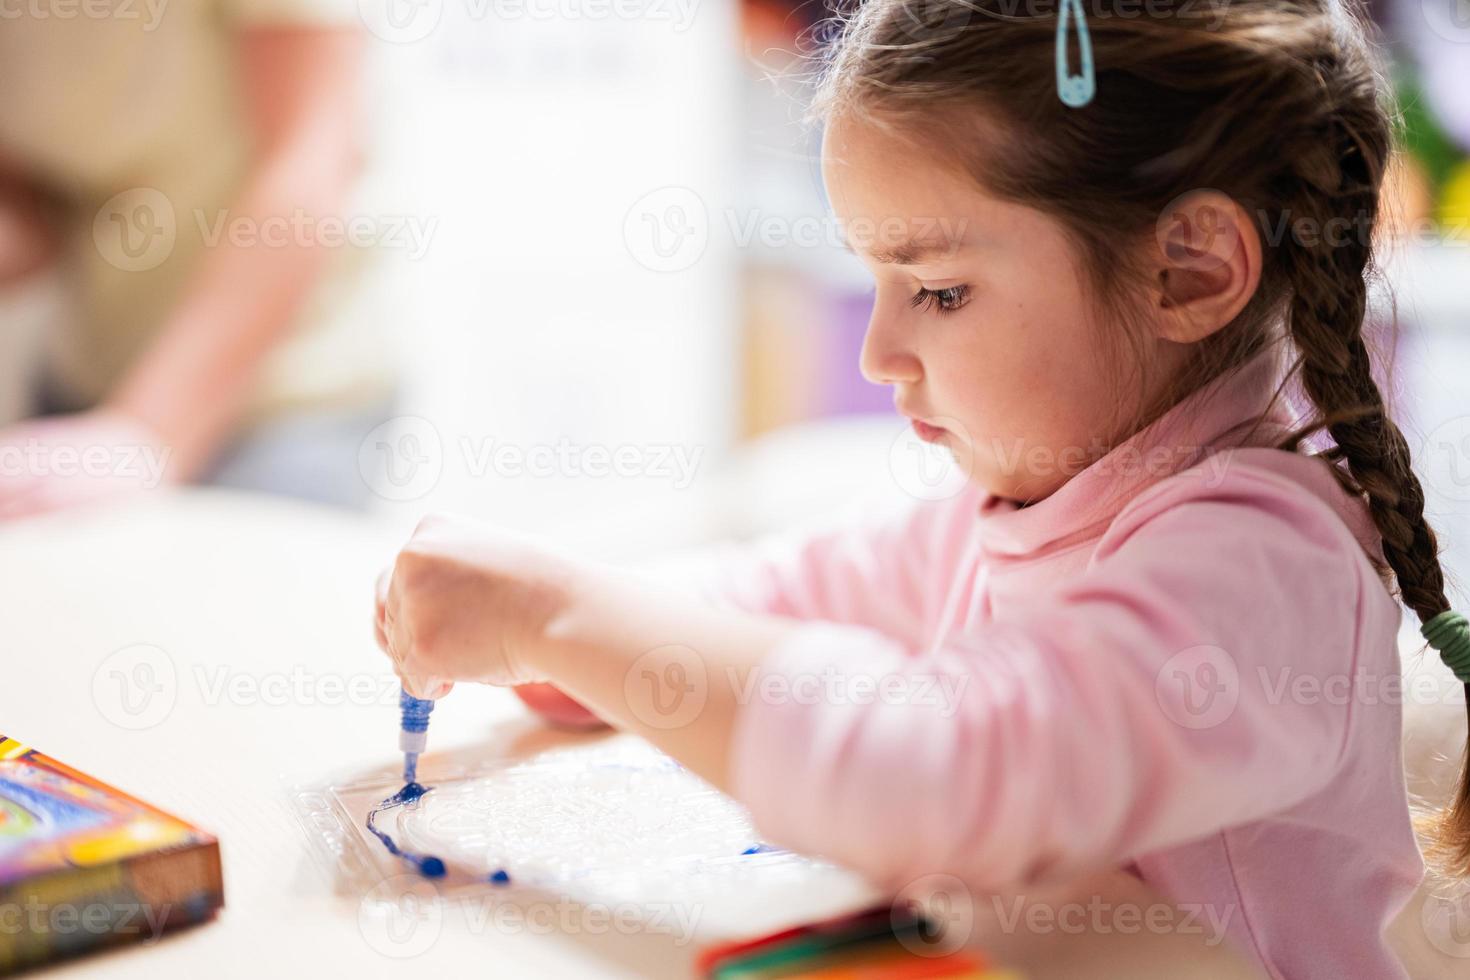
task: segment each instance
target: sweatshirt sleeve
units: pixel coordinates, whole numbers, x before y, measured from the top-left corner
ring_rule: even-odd
[[[1284,810],[1326,786],[1344,753],[1352,699],[1292,699],[1281,687],[1294,676],[1352,676],[1365,609],[1382,611],[1388,598],[1352,533],[1326,504],[1287,478],[1237,465],[1217,487],[1177,477],[1141,494],[1111,525],[1086,572],[1009,616],[923,654],[869,630],[833,623],[806,624],[770,653],[737,720],[731,764],[734,789],[768,840],[844,863],[889,886],[941,869],[988,888],[1033,882],[1123,860]]]
[[[965,503],[960,500],[933,502],[910,499],[850,510],[796,528],[770,533],[746,542],[727,542],[668,554],[633,565],[628,571],[664,586],[695,593],[708,602],[742,611],[863,627],[908,643],[919,644],[922,626],[932,618],[931,604],[941,601],[934,584],[959,543],[949,526]]]

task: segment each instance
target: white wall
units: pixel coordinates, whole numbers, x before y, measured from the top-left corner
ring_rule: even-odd
[[[622,530],[636,513],[646,528],[650,514],[676,543],[700,509],[698,489],[727,452],[735,424],[737,271],[728,241],[700,233],[700,209],[717,214],[733,182],[739,62],[735,9],[727,0],[654,3],[640,19],[478,17],[474,3],[448,1],[440,25],[422,41],[378,46],[387,63],[386,141],[400,154],[393,168],[404,182],[391,195],[438,223],[425,257],[406,263],[409,305],[404,335],[409,385],[403,412],[430,422],[442,442],[442,474],[431,490],[412,499],[382,502],[381,509],[407,521],[427,509],[452,509],[566,537],[606,539],[610,551],[644,550],[661,544]],[[507,466],[476,476],[474,452],[506,443],[523,454],[564,440],[578,461],[550,476],[510,475]],[[579,475],[591,446],[634,447],[633,477]],[[668,261],[650,249],[653,227],[679,219],[678,206],[693,232]],[[661,452],[674,447],[699,464],[689,487]],[[681,188],[639,204],[650,191]]]

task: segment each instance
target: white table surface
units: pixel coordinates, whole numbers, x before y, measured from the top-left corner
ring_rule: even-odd
[[[339,893],[313,856],[288,802],[290,786],[395,763],[395,710],[385,699],[347,697],[349,685],[392,691],[392,680],[370,636],[370,585],[400,544],[401,532],[370,520],[292,503],[207,491],[155,495],[140,504],[0,526],[0,620],[7,626],[0,696],[0,731],[215,833],[221,840],[227,905],[215,922],[165,937],[153,946],[122,948],[52,968],[56,974],[124,977],[414,974],[475,969],[506,976],[685,977],[697,949],[741,931],[727,914],[706,917],[689,943],[676,943],[669,934],[499,929],[444,915],[407,940],[365,913],[361,895]],[[1207,948],[1198,935],[1141,935],[1008,931],[979,916],[975,938],[1033,977],[1249,977],[1219,948]],[[538,728],[506,691],[461,688],[434,714],[433,750],[466,752],[509,737],[538,738]],[[796,888],[761,909],[764,926],[799,921],[860,905],[866,892],[824,879],[820,889]],[[1160,899],[1121,876],[1080,886],[1077,894],[1146,907]],[[125,659],[137,644],[153,645],[167,656],[151,676],[134,673]]]

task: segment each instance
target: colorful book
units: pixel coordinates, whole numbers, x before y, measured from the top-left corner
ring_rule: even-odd
[[[224,904],[218,840],[183,821],[0,734],[0,975],[109,945],[154,940],[165,931],[207,920]]]

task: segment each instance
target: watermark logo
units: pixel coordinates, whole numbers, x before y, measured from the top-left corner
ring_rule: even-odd
[[[1156,902],[1143,905],[1131,902],[1114,902],[1094,893],[1084,901],[1075,899],[1059,902],[1029,900],[1024,896],[991,896],[991,910],[999,930],[1005,934],[1027,933],[1035,935],[1137,935],[1143,933],[1155,935],[1182,935],[1203,937],[1205,947],[1214,948],[1225,942],[1231,922],[1237,911],[1236,905],[1217,906],[1212,904]]]
[[[67,21],[81,19],[98,21],[139,22],[142,32],[151,32],[157,29],[170,0],[0,0],[0,21],[24,18],[39,21],[54,20]]]
[[[916,42],[946,39],[968,27],[973,14],[978,8],[970,4],[951,0],[909,0],[898,6],[897,25],[904,35]]]
[[[53,443],[31,436],[22,443],[0,444],[0,477],[43,477],[113,479],[149,490],[163,483],[172,449],[144,443],[91,444],[83,446]]]
[[[963,882],[954,875],[937,873],[923,876],[908,883],[896,896],[891,907],[891,917],[899,943],[912,952],[925,957],[941,957],[955,953],[969,941],[975,929],[975,909],[972,895]],[[919,923],[916,929],[904,928],[905,923],[919,915]]]
[[[1431,895],[1426,898],[1421,910],[1421,923],[1427,938],[1433,947],[1447,956],[1459,959],[1470,959],[1470,890],[1462,889],[1459,895],[1451,896]]]
[[[1233,714],[1238,704],[1241,684],[1238,667],[1233,657],[1220,647],[1208,645],[1197,645],[1176,653],[1165,662],[1156,676],[1155,695],[1160,708],[1169,719],[1182,727],[1194,730],[1213,728],[1227,721]]]
[[[1190,269],[1198,271],[1210,271],[1226,265],[1240,247],[1236,226],[1223,218],[1220,208],[1230,198],[1214,188],[1199,188],[1178,196],[1162,209],[1156,224],[1156,241],[1161,252]]]
[[[173,205],[162,192],[153,188],[139,187],[122,191],[105,202],[93,219],[93,239],[99,254],[109,263],[122,271],[133,272],[148,271],[162,264],[172,253],[177,239],[177,224]]]
[[[501,934],[558,935],[564,936],[617,934],[626,936],[649,934],[669,937],[677,948],[693,942],[704,907],[701,903],[635,902],[604,903],[576,901],[566,896],[559,896],[553,901],[504,901],[489,897],[467,898],[449,904],[450,909],[460,912],[466,931],[475,936],[490,931]]]
[[[718,236],[736,250],[758,249],[772,251],[794,248],[862,253],[884,256],[898,254],[911,243],[920,243],[926,251],[939,256],[951,256],[964,245],[970,219],[958,216],[855,215],[842,219],[831,213],[771,213],[756,209],[727,208],[712,214],[700,196],[688,187],[668,186],[643,195],[625,214],[623,230],[625,245],[636,262],[653,271],[680,272],[699,262],[713,236]]]
[[[349,706],[356,707],[397,705],[400,689],[400,681],[392,672],[339,674],[311,672],[301,664],[294,664],[288,672],[243,673],[228,665],[195,665],[193,669],[193,679],[204,705],[211,707],[226,704],[237,707],[260,706],[273,708],[288,705],[323,707]]]
[[[647,651],[634,661],[624,676],[624,697],[635,717],[652,728],[663,730],[676,729],[692,723],[703,711],[709,692],[708,674],[703,658],[691,647],[670,644]]]
[[[155,726],[170,713],[182,688],[188,688],[204,707],[276,708],[291,704],[318,707],[385,707],[397,705],[401,683],[391,670],[342,673],[312,671],[300,663],[282,671],[249,672],[228,664],[194,664],[191,671],[180,673],[168,653],[155,645],[139,644],[113,652],[99,665],[93,676],[93,696],[101,714],[120,727],[137,730]]]
[[[1274,706],[1285,704],[1304,705],[1419,705],[1464,704],[1464,686],[1437,672],[1417,672],[1407,677],[1397,669],[1382,674],[1362,669],[1352,674],[1338,672],[1321,674],[1299,671],[1289,664],[1272,669],[1265,664],[1256,666],[1257,681],[1265,703]]]
[[[154,727],[168,717],[177,701],[178,683],[176,666],[167,652],[152,644],[136,644],[115,651],[102,660],[93,675],[92,690],[94,704],[105,719],[120,728],[136,731]]]
[[[443,0],[358,0],[359,17],[369,33],[383,41],[396,44],[408,44],[423,40],[437,28],[443,16]]]
[[[692,25],[698,0],[464,0],[454,22],[457,29],[465,22],[473,24],[492,19],[498,23],[520,22],[623,21],[662,22],[672,24],[675,33],[682,33]],[[358,0],[359,17],[372,35],[389,43],[409,44],[421,41],[438,29],[444,18],[444,0]]]
[[[487,934],[548,936],[654,935],[668,937],[677,948],[694,942],[704,907],[699,903],[646,902],[581,902],[564,895],[533,899],[529,894],[465,896],[442,895],[433,883],[419,876],[404,874],[385,879],[369,891],[359,904],[359,930],[370,947],[389,959],[415,958],[431,949],[444,929],[445,920],[453,916],[455,928],[476,937]]]
[[[698,262],[707,248],[710,232],[708,211],[702,199],[689,188],[670,186],[650,192],[634,203],[625,216],[623,230],[625,244],[630,254],[640,265],[654,272],[676,272],[686,270]]]
[[[564,477],[600,479],[612,476],[623,478],[649,478],[667,480],[677,490],[686,489],[692,484],[705,447],[676,444],[623,444],[615,446],[596,444],[580,445],[562,437],[556,444],[539,443],[526,446],[487,438],[478,440],[461,436],[458,446],[466,472],[477,480],[492,474],[503,479]]]
[[[418,261],[426,255],[438,226],[438,217],[394,213],[341,215],[312,213],[298,206],[288,214],[265,215],[231,215],[227,208],[210,212],[195,208],[193,216],[195,226],[204,248],[214,248],[224,243],[239,248],[374,248],[398,250],[406,253],[409,261]]]
[[[374,428],[359,445],[359,471],[368,488],[385,499],[399,502],[422,498],[434,489],[448,465],[472,479],[628,479],[665,481],[676,490],[687,490],[694,482],[706,447],[672,443],[580,444],[563,437],[552,443],[521,444],[492,437],[459,435],[446,440],[432,423],[418,416],[400,416]]]
[[[1422,11],[1426,22],[1434,33],[1445,40],[1459,44],[1470,43],[1470,0],[1422,0]]]
[[[358,918],[359,931],[369,946],[381,955],[396,959],[412,958],[427,952],[437,942],[443,926],[443,912],[438,891],[432,882],[420,876],[403,874],[390,877],[380,882],[367,892],[359,903]]]
[[[1426,215],[1410,220],[1398,215],[1379,215],[1376,210],[1362,208],[1349,213],[1309,214],[1290,209],[1257,208],[1247,213],[1266,249],[1297,248],[1309,251],[1350,247],[1367,248],[1384,239],[1400,246],[1419,245],[1447,248],[1470,248],[1470,224],[1462,220],[1450,224]],[[1162,209],[1156,221],[1156,242],[1161,251],[1184,270],[1213,271],[1231,262],[1241,249],[1241,224],[1235,220],[1236,203],[1215,188],[1198,188],[1177,196]],[[1453,0],[1469,8],[1470,0]]]
[[[930,443],[921,439],[907,422],[890,443],[888,457],[889,472],[897,485],[906,493],[920,500],[937,501],[954,497],[966,487],[972,475],[970,465],[961,463],[955,452],[947,443],[954,439],[969,446],[968,434],[959,420],[949,417],[940,417],[933,420],[934,424],[947,430],[939,442]]]
[[[1159,478],[1177,475],[1192,470],[1191,476],[1211,488],[1220,486],[1228,474],[1231,458],[1227,453],[1212,452],[1209,446],[1175,445],[1142,446],[1127,442],[1110,449],[1102,440],[1094,438],[1089,446],[1073,445],[1058,447],[1029,442],[1022,436],[1007,442],[997,437],[990,441],[988,461],[1005,475],[1047,478],[1057,475],[1072,477],[1086,468],[1097,474],[1131,480],[1140,477]]]
[[[42,936],[71,937],[83,934],[90,936],[134,936],[147,932],[140,940],[143,945],[152,945],[160,938],[172,907],[169,903],[154,904],[133,902],[45,902],[38,894],[28,894],[23,901],[0,902],[0,936],[24,936],[23,942],[32,943]],[[61,944],[71,945],[62,939]]]
[[[416,416],[399,416],[384,422],[370,431],[360,444],[358,458],[360,475],[372,492],[387,500],[401,502],[419,499],[431,492],[437,485],[442,474],[444,462],[443,444],[437,428],[426,419]]]
[[[1435,491],[1447,499],[1459,502],[1470,502],[1470,416],[1460,416],[1449,420],[1437,427],[1426,439],[1419,457],[1425,461],[1424,469],[1426,481]]]
[[[741,706],[756,702],[773,705],[840,705],[906,707],[933,711],[938,717],[948,720],[958,712],[970,679],[969,673],[894,672],[883,674],[841,670],[830,664],[818,672],[776,673],[747,672],[743,680],[736,668],[726,667],[727,682]]]
[[[315,214],[298,207],[287,213],[264,215],[236,215],[225,209],[206,210],[197,207],[184,216],[185,229],[206,250],[226,245],[238,248],[373,248],[405,251],[410,261],[417,261],[426,255],[438,226],[438,217],[399,213]],[[155,188],[140,187],[126,190],[110,198],[94,215],[93,238],[99,253],[108,263],[125,272],[144,272],[157,267],[170,257],[178,245],[181,218],[167,196]]]

